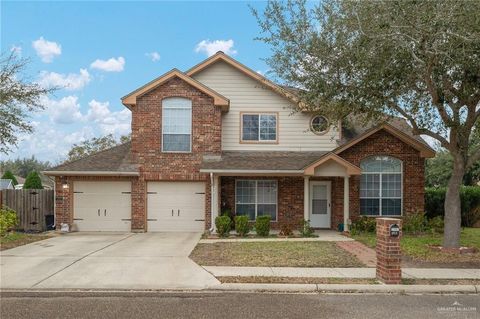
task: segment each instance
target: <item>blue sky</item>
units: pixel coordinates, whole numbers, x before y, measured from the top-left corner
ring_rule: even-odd
[[[262,58],[268,57],[269,51],[266,45],[253,39],[261,32],[247,5],[260,9],[266,6],[264,2],[116,2],[109,1],[95,2],[24,2],[2,1],[1,6],[1,52],[14,50],[23,57],[32,59],[27,72],[30,78],[46,86],[55,85],[65,87],[44,99],[45,111],[33,115],[30,119],[36,128],[36,134],[23,136],[18,148],[8,156],[0,155],[4,159],[35,155],[38,159],[58,162],[64,159],[71,145],[88,138],[112,133],[118,136],[130,132],[130,113],[120,102],[121,97],[154,78],[175,67],[183,71],[199,62],[218,49],[222,49],[253,69],[264,73],[269,70]]]

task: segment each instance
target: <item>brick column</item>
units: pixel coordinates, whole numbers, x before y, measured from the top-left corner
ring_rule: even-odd
[[[401,284],[401,253],[400,246],[401,230],[398,237],[394,237],[390,236],[390,225],[397,224],[401,228],[402,219],[388,218],[376,218],[376,239],[377,237],[376,252],[377,256],[376,275],[377,279],[387,284]]]

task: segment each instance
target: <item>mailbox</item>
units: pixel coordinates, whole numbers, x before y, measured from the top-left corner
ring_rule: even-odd
[[[396,224],[392,224],[389,229],[390,231],[390,236],[393,237],[398,237],[400,234],[400,227]]]

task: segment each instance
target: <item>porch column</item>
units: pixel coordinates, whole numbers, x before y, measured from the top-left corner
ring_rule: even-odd
[[[211,199],[211,228],[215,233],[216,231],[215,222],[215,218],[220,215],[219,214],[218,212],[219,208],[219,176],[214,174],[213,174],[212,178]]]
[[[344,231],[349,231],[349,227],[348,223],[349,217],[349,181],[350,175],[349,177],[348,175],[344,177],[344,201],[343,205],[344,209]]]
[[[304,179],[304,218],[305,220],[309,220],[309,209],[310,205],[309,192],[309,176],[305,176]]]

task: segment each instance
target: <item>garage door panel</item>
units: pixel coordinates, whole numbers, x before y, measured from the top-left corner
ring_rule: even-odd
[[[150,182],[148,185],[147,210],[148,214],[148,231],[203,231],[205,223],[204,221],[205,215],[205,183],[201,182]]]
[[[98,181],[92,182],[78,181],[74,183],[74,222],[79,231],[130,231],[131,227],[131,182],[106,182]]]

